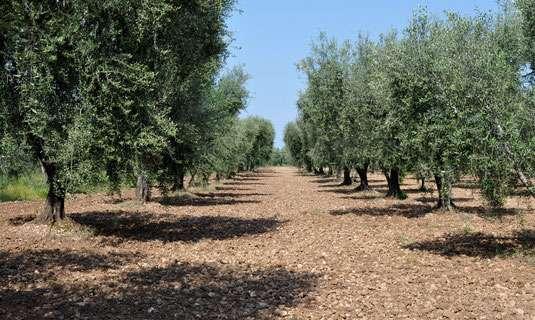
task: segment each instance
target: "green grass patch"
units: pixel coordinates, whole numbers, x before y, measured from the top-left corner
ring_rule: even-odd
[[[11,201],[27,201],[43,199],[46,197],[48,189],[44,178],[41,172],[37,170],[36,171],[28,173],[18,177],[12,177],[14,178],[0,176],[0,202]]]

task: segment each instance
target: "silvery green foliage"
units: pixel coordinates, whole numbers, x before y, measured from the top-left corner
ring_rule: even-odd
[[[243,96],[244,92],[230,93],[235,86],[222,80],[213,92],[214,80],[226,54],[227,34],[225,23],[234,1],[226,0],[171,1],[122,0],[103,1],[41,1],[25,0],[1,2],[2,11],[8,13],[0,18],[1,89],[0,130],[2,157],[13,156],[14,145],[28,146],[28,154],[42,164],[53,168],[54,176],[50,180],[52,193],[61,198],[77,184],[105,171],[111,181],[117,184],[132,173],[156,176],[169,167],[192,165],[204,153],[195,148],[200,143],[212,140],[225,129],[215,127],[220,113],[235,115],[244,105],[243,101],[227,101],[215,109],[212,102],[222,97]],[[242,83],[244,74],[236,71],[236,81]],[[178,159],[166,163],[166,158]]]
[[[305,138],[298,139],[300,150],[291,152],[296,157],[307,153],[315,166],[334,165],[358,166],[369,162],[376,168],[398,168],[403,171],[433,174],[440,184],[439,193],[442,205],[451,206],[451,188],[461,175],[470,174],[478,177],[484,195],[494,207],[503,205],[507,195],[515,186],[517,179],[528,182],[534,171],[534,116],[532,87],[523,85],[520,72],[530,60],[530,22],[520,17],[516,9],[506,4],[500,14],[479,13],[472,17],[465,17],[449,12],[444,18],[432,17],[423,9],[415,13],[408,27],[400,34],[393,32],[383,35],[376,44],[362,35],[354,45],[339,45],[322,35],[318,44],[313,45],[312,55],[300,64],[300,69],[306,73],[308,82],[298,101],[300,128]],[[520,1],[525,17],[529,17],[533,5]],[[289,134],[288,141],[296,145],[290,137],[296,137],[295,133]]]
[[[350,47],[349,42],[339,46],[335,40],[327,38],[326,34],[321,34],[317,42],[312,45],[311,55],[300,62],[298,66],[299,70],[305,74],[309,85],[302,94],[300,103],[298,105],[300,113],[309,120],[317,136],[313,147],[310,151],[310,156],[316,166],[330,165],[341,166],[345,162],[343,156],[344,144],[343,133],[340,121],[342,111],[344,106],[345,94],[344,86],[347,78],[350,56]]]

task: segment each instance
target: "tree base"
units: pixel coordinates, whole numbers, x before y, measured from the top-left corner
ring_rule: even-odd
[[[405,200],[407,199],[407,195],[403,192],[400,190],[398,191],[390,191],[384,196],[387,198],[393,198],[401,200]]]
[[[449,212],[454,210],[458,207],[450,200],[449,202],[441,199],[439,199],[435,207],[435,210],[443,211],[445,212]]]
[[[34,222],[38,224],[54,224],[65,220],[64,198],[48,194],[44,208],[40,214],[35,218]]]
[[[136,199],[143,204],[146,202],[150,201],[151,197],[151,193],[150,186],[149,186],[147,178],[144,176],[140,175],[138,177],[136,191]]]

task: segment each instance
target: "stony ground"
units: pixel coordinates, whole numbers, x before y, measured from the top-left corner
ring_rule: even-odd
[[[483,209],[476,187],[464,180],[454,192],[458,209],[453,214],[432,211],[436,194],[418,192],[416,180],[406,179],[403,186],[410,198],[404,201],[384,199],[385,181],[380,175],[371,175],[372,192],[356,193],[349,187],[339,187],[339,180],[305,175],[292,168],[269,168],[253,174],[243,174],[208,191],[159,199],[142,207],[132,200],[128,192],[122,199],[100,195],[76,197],[68,202],[67,208],[71,223],[59,228],[36,225],[30,222],[40,203],[0,203],[0,319],[383,319],[535,319],[535,202],[525,197],[512,198],[505,209],[498,211]]]

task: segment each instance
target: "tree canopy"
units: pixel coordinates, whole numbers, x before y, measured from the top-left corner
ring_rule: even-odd
[[[298,101],[298,122],[287,125],[285,139],[292,158],[299,165],[320,171],[327,166],[337,170],[344,168],[345,175],[349,175],[349,168],[355,168],[359,174],[362,191],[367,188],[367,167],[383,171],[389,186],[388,195],[405,198],[399,182],[406,174],[414,173],[423,178],[434,178],[439,192],[439,207],[447,209],[452,208],[451,193],[452,186],[464,173],[478,177],[482,192],[492,206],[501,206],[518,180],[531,189],[530,181],[533,177],[533,128],[534,118],[532,86],[523,84],[521,73],[532,60],[532,5],[530,1],[518,1],[523,17],[515,7],[506,4],[498,14],[479,13],[472,17],[464,17],[451,11],[443,18],[431,16],[425,9],[415,12],[407,28],[400,33],[392,32],[382,35],[378,41],[373,41],[363,34],[354,42],[345,41],[342,45],[322,33],[312,47],[310,56],[297,65],[306,76],[307,84]]]

